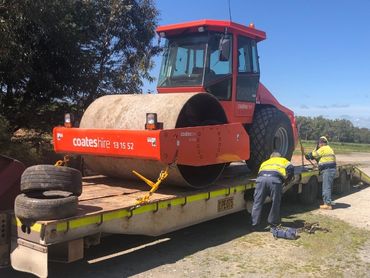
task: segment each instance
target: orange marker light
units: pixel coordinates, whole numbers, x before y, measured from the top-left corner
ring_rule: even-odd
[[[249,24],[249,28],[253,28],[254,30],[255,26],[253,22]]]
[[[64,119],[64,126],[67,128],[71,128],[72,126],[72,117],[70,113],[66,113]]]
[[[153,130],[157,129],[157,114],[155,113],[147,113],[146,116],[146,120],[145,129],[149,130]]]

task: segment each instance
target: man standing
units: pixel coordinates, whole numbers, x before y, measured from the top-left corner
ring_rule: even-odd
[[[331,210],[332,208],[332,201],[331,196],[333,183],[336,173],[336,158],[334,152],[330,146],[329,147],[327,137],[323,136],[319,138],[318,147],[313,151],[305,155],[306,159],[312,160],[313,159],[317,160],[320,173],[322,173],[323,178],[322,189],[323,205],[320,205],[320,209],[324,209]]]
[[[254,194],[254,201],[251,215],[252,219],[252,227],[257,228],[260,223],[262,208],[267,195],[271,196],[272,204],[268,219],[268,223],[273,226],[280,223],[280,208],[283,184],[283,183],[291,180],[294,176],[294,168],[292,164],[279,153],[274,151],[270,156],[270,158],[261,164],[256,181],[256,186]]]

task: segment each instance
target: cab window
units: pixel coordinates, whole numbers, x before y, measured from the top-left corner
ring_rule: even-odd
[[[237,100],[240,101],[255,102],[259,81],[259,68],[257,48],[255,40],[242,36],[238,36],[238,65],[237,88]]]
[[[230,49],[231,53],[227,61],[220,61],[220,52],[219,47],[220,41],[224,34],[220,33],[216,33],[211,36],[208,48],[209,61],[206,68],[205,81],[205,86],[207,91],[216,97],[220,100],[231,100],[232,84],[232,36],[229,37],[231,44]]]

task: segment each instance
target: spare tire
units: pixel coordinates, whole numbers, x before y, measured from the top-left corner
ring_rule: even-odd
[[[75,196],[80,196],[82,192],[82,177],[81,172],[75,169],[67,167],[62,166],[44,165],[37,165],[29,167],[25,170],[21,177],[21,192],[25,193],[35,191],[59,190],[63,191],[72,192]]]
[[[18,195],[15,200],[14,212],[17,217],[21,219],[34,220],[34,221],[45,220],[61,219],[73,216],[77,214],[78,198],[73,196],[64,197],[68,195],[68,191],[63,194],[62,195],[60,191],[48,191],[47,196],[40,192],[29,193],[31,195],[22,194]],[[55,192],[55,194],[51,193]]]
[[[269,158],[269,157],[273,151],[279,152],[282,156],[289,160],[291,159],[294,149],[294,140],[292,127],[289,118],[281,111],[274,107],[266,107],[262,106],[256,108],[252,125],[247,129],[250,137],[250,159],[246,162],[252,172],[257,172],[262,162]]]

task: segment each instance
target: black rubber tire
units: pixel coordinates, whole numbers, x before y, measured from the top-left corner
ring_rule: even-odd
[[[302,187],[302,191],[299,195],[299,201],[303,204],[309,205],[314,203],[316,201],[318,192],[318,188],[319,184],[317,178],[314,176],[312,176],[309,180],[307,184],[303,184]]]
[[[320,200],[322,200],[322,191],[323,193],[322,189],[323,190],[322,186],[322,182],[318,182],[318,187],[317,194],[316,198]],[[333,190],[332,191],[333,193]]]
[[[21,192],[25,193],[35,191],[59,190],[63,191],[72,192],[75,196],[80,196],[82,192],[82,176],[80,171],[72,168],[62,166],[44,165],[36,165],[30,167],[26,169],[22,175],[21,180]]]
[[[340,175],[339,177],[334,179],[333,185],[332,192],[334,195],[340,195],[341,193],[341,186]]]
[[[16,197],[15,202],[14,211],[16,216],[21,219],[34,220],[34,221],[45,220],[61,219],[66,218],[73,216],[77,214],[78,200],[77,196],[62,197],[59,193],[55,195],[51,196],[44,196],[40,191],[37,195],[37,192],[33,192],[31,197],[25,194],[21,194]]]
[[[274,107],[257,107],[254,116],[252,125],[247,129],[250,137],[250,158],[247,162],[248,167],[252,172],[257,173],[262,162],[269,158],[269,157],[273,151],[279,151],[281,155],[289,160],[291,159],[294,149],[294,141],[293,132],[290,120],[283,112]],[[283,138],[283,142],[281,144],[277,138]]]
[[[339,174],[340,186],[340,192],[341,194],[345,194],[349,193],[351,188],[350,179],[345,170],[341,170]]]
[[[286,191],[283,195],[283,200],[289,203],[297,203],[298,201],[298,195],[299,197],[298,190],[298,184],[294,184],[293,186]]]

